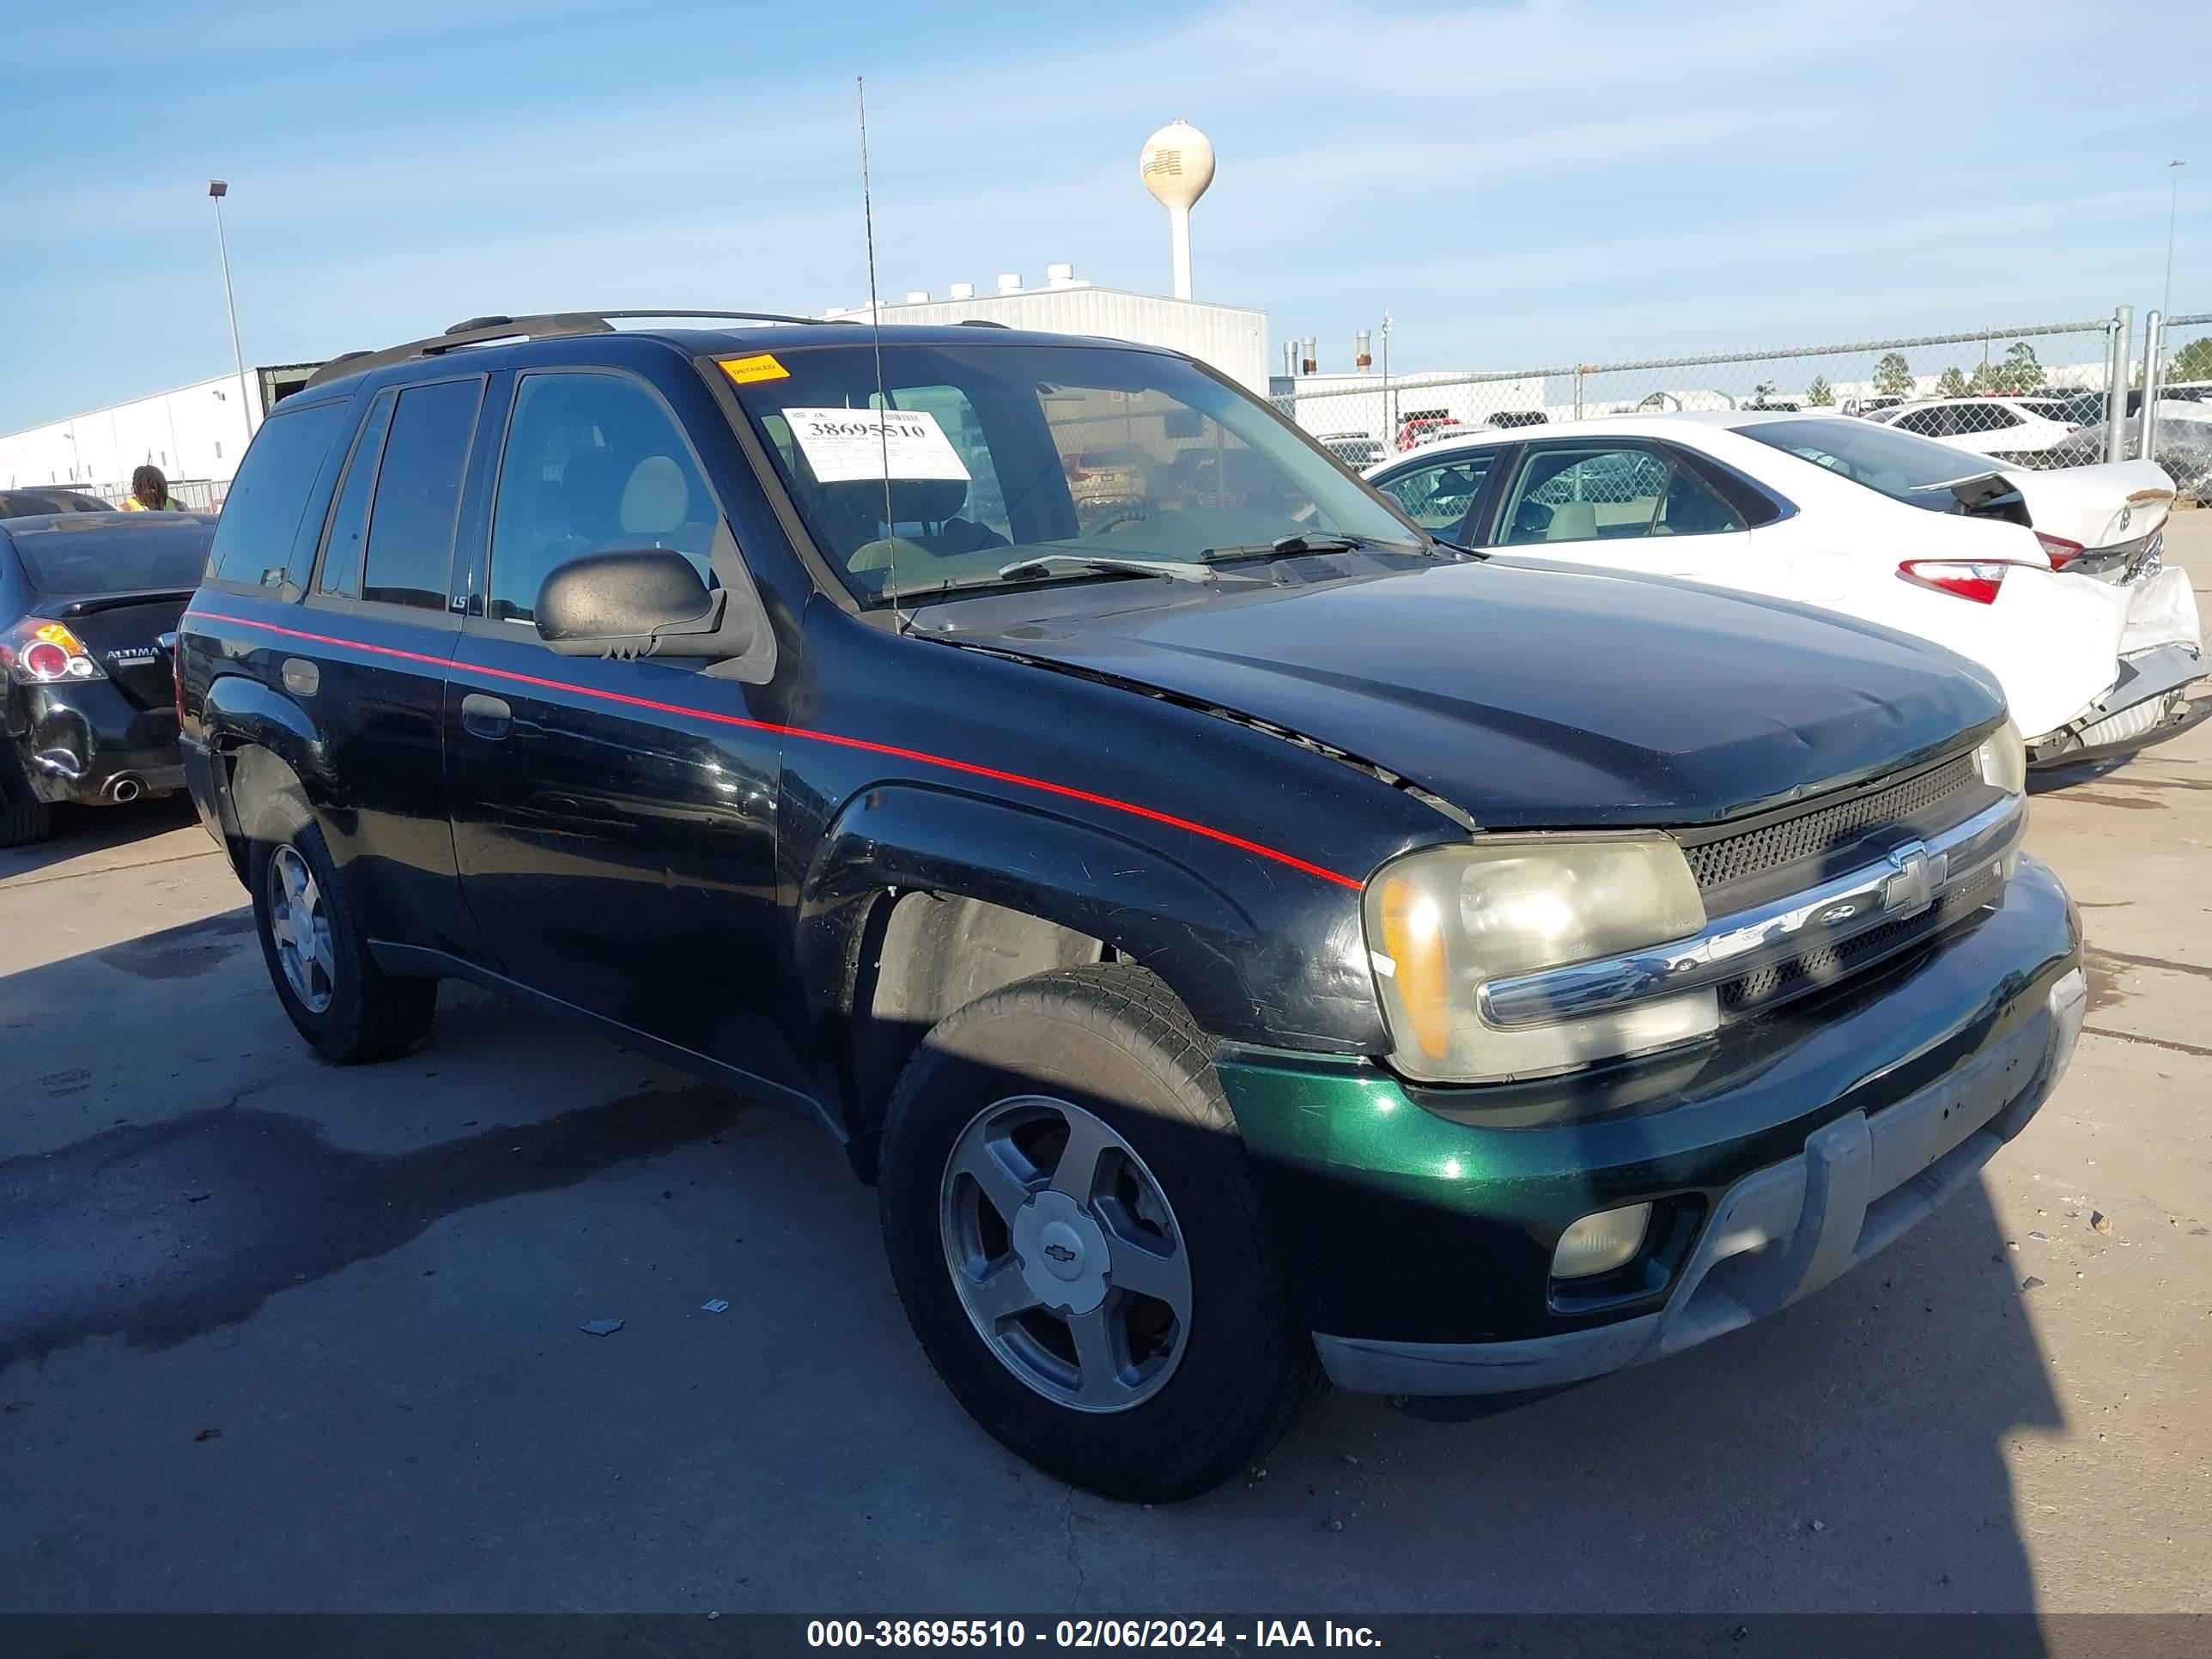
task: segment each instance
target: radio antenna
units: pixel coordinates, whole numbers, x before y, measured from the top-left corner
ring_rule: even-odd
[[[886,567],[885,592],[890,604],[896,631],[904,634],[911,623],[899,605],[896,563],[896,538],[888,452],[888,418],[890,404],[883,373],[880,312],[872,234],[872,212],[866,116],[864,77],[855,76],[871,319],[878,406],[878,422],[882,458]]]

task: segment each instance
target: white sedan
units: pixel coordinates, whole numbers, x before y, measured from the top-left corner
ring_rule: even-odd
[[[2033,465],[2070,465],[2093,459],[2080,433],[2087,421],[2101,417],[2087,413],[2092,398],[2076,393],[2045,397],[1978,396],[1914,401],[1873,412],[1867,418],[1903,432],[1927,437],[1984,456]]]
[[[1820,606],[1930,640],[1985,665],[2002,684],[2034,763],[2048,764],[2089,750],[2142,740],[2185,716],[2185,689],[2204,672],[2198,614],[2185,572],[2162,569],[2159,553],[2174,485],[2155,465],[2139,461],[2052,471],[1990,468],[1987,459],[1866,421],[1833,415],[1720,412],[1613,417],[1441,441],[1365,473],[1428,530],[1462,546],[1686,579]]]

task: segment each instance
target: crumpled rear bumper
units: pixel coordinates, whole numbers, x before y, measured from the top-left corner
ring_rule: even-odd
[[[100,678],[15,688],[8,709],[6,739],[12,743],[25,781],[36,800],[52,803],[102,804],[115,799],[118,784],[129,780],[131,796],[166,793],[185,786],[178,748],[178,721],[173,708],[141,708],[110,681]]]
[[[2070,764],[2092,751],[2108,752],[2154,737],[2172,724],[2182,690],[2205,675],[2201,623],[2193,590],[2186,571],[2172,567],[2127,587],[2128,610],[2119,643],[2118,672],[2114,684],[2063,726],[2027,738],[2031,765]]]
[[[1868,1259],[1960,1188],[2033,1115],[2068,1065],[2086,1012],[2086,977],[2077,966],[2055,982],[2038,1014],[1960,1068],[1875,1114],[1855,1111],[1827,1122],[1807,1138],[1802,1153],[1744,1176],[1723,1194],[1663,1309],[1607,1325],[1516,1340],[1455,1344],[1399,1342],[1316,1334],[1316,1348],[1336,1384],[1358,1392],[1462,1396],[1542,1390],[1583,1381],[1677,1352],[1779,1311]]]

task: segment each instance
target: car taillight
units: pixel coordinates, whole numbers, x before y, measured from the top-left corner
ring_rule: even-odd
[[[71,630],[60,623],[30,621],[0,638],[0,663],[19,684],[41,684],[106,678],[104,671]]]
[[[173,706],[179,726],[183,726],[185,718],[184,683],[181,656],[182,644],[180,632],[169,635],[169,652],[172,671]]]
[[[1906,580],[1982,604],[1994,604],[2007,571],[2018,567],[2018,561],[1974,561],[1917,560],[1900,562],[1898,574]]]
[[[2049,557],[2052,569],[2062,568],[2069,562],[2081,555],[2085,550],[2082,544],[2038,531],[2036,538]]]

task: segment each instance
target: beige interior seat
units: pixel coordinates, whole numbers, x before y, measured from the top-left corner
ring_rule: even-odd
[[[1588,501],[1572,501],[1554,506],[1545,538],[1548,542],[1566,541],[1595,538],[1597,529],[1596,504]]]
[[[646,457],[633,467],[622,495],[619,513],[621,531],[627,536],[664,537],[684,526],[690,506],[690,490],[684,470],[673,459],[662,453]]]

